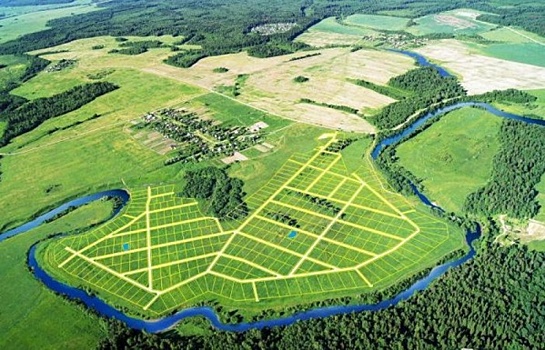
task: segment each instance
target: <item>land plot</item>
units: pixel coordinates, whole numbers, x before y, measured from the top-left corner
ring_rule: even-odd
[[[443,66],[459,75],[462,85],[467,89],[470,94],[477,94],[495,90],[501,90],[510,88],[525,89],[537,89],[545,87],[545,68],[532,65],[514,62],[485,56],[471,52],[469,48],[462,43],[454,40],[442,40],[442,41],[414,50],[427,57],[437,61]]]
[[[174,197],[171,185],[146,189],[147,197],[136,191],[138,207],[145,203],[142,213],[126,217],[82,236],[87,238],[67,237],[53,242],[47,247],[46,256],[56,275],[62,275],[74,283],[83,283],[99,293],[102,297],[151,315],[161,315],[175,308],[196,303],[211,294],[228,303],[269,301],[273,303],[300,302],[301,295],[340,294],[365,291],[376,283],[383,286],[435,259],[433,254],[437,248],[442,256],[461,244],[451,227],[415,208],[403,215],[388,199],[399,195],[389,194],[380,186],[367,192],[362,191],[368,187],[358,175],[375,173],[371,163],[363,163],[362,169],[349,175],[343,165],[330,171],[342,161],[342,154],[327,151],[337,139],[335,135],[310,155],[295,157],[255,195],[257,199],[248,198],[249,203],[254,203],[248,216],[229,223],[233,230],[225,231],[221,222],[203,215],[191,201]],[[389,212],[374,208],[374,202],[368,201],[369,208],[362,208],[354,204],[359,197],[373,197],[393,210]],[[342,186],[320,186],[323,196],[319,197],[304,192],[323,180],[331,182],[338,178]],[[351,185],[341,197],[338,190],[347,184]],[[305,180],[294,185],[293,180],[300,177]]]
[[[374,29],[383,30],[399,31],[405,29],[407,25],[409,20],[406,18],[388,16],[359,14],[355,14],[347,17],[344,21],[345,24],[366,27]]]

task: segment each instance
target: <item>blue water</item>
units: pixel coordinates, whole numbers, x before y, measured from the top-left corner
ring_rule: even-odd
[[[128,251],[130,248],[129,244],[128,243],[124,243],[122,246],[122,247],[124,251]]]
[[[129,199],[129,194],[124,190],[116,189],[118,190],[108,190],[72,200],[44,214],[29,222],[14,229],[5,232],[0,235],[0,242],[18,234],[23,233],[36,227],[60,213],[61,213],[71,207],[78,207],[94,201],[104,197],[110,196],[113,197],[115,196],[121,198],[122,204],[112,215],[113,218],[124,206]]]
[[[452,75],[442,67],[438,65],[434,64],[430,62],[423,56],[417,53],[410,51],[401,50],[395,49],[389,49],[389,51],[395,52],[406,55],[416,60],[419,65],[425,67],[431,67],[435,68],[442,77],[451,77]]]
[[[477,107],[482,108],[495,115],[501,117],[520,121],[531,124],[545,126],[545,120],[533,119],[505,112],[497,109],[489,104],[481,102],[461,102],[441,108],[435,111],[429,113],[419,118],[406,128],[399,133],[386,138],[376,145],[371,154],[372,158],[376,159],[382,150],[386,147],[396,143],[410,136],[421,126],[431,119],[445,114],[452,111],[465,107]]]
[[[295,231],[291,231],[288,236],[288,238],[295,238],[297,236],[297,232]]]

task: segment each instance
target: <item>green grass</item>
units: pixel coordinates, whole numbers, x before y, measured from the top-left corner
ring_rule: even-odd
[[[291,122],[269,114],[238,102],[216,93],[210,93],[198,97],[192,100],[189,104],[204,106],[212,112],[215,119],[227,124],[233,124],[246,126],[250,126],[258,122],[262,121],[270,126],[263,131],[265,132],[269,132],[289,125]]]
[[[13,40],[22,35],[40,31],[47,29],[47,22],[53,19],[95,11],[99,9],[93,4],[88,1],[79,1],[75,2],[82,5],[58,8],[51,8],[41,9],[39,5],[32,10],[30,6],[27,13],[21,13],[25,9],[19,9],[19,14],[15,12],[10,13],[14,16],[0,19],[1,30],[0,31],[0,43]],[[5,12],[5,8],[0,8],[0,11]],[[8,10],[8,15],[10,14]]]
[[[26,233],[14,237],[0,243],[0,276],[3,284],[0,290],[0,312],[2,319],[0,323],[0,349],[57,349],[61,348],[76,349],[87,349],[95,347],[100,339],[106,335],[105,328],[101,323],[98,318],[87,313],[50,291],[32,276],[26,265],[27,252],[31,245],[53,233],[72,231],[79,228],[84,228],[105,219],[110,215],[112,208],[111,202],[98,201],[78,209],[51,223],[43,225]]]
[[[123,180],[130,184],[157,182],[176,178],[180,166],[166,167],[162,164],[165,158],[146,148],[130,136],[124,129],[129,124],[128,120],[136,118],[151,110],[171,105],[199,93],[198,89],[186,86],[175,81],[132,70],[118,70],[107,79],[118,84],[121,88],[75,111],[58,118],[51,119],[33,131],[18,138],[1,151],[11,153],[2,159],[3,180],[0,192],[4,199],[0,204],[0,226],[5,225],[9,222],[21,222],[41,209],[75,195],[95,191],[99,188],[120,186]],[[95,112],[103,116],[87,123],[47,136],[47,132],[53,128],[72,124],[76,121],[89,119]],[[27,91],[37,91],[50,87],[40,79],[34,79],[22,86]],[[53,185],[59,185],[55,191],[46,194],[46,189]],[[20,205],[30,197],[34,198],[31,202]],[[34,176],[38,171],[41,176]]]
[[[462,16],[457,14],[458,10],[443,12],[436,15],[434,14],[414,19],[417,25],[409,27],[407,31],[415,35],[424,35],[436,33],[463,34],[478,34],[486,32],[496,27],[495,25],[483,22],[475,21],[468,17]],[[464,28],[459,28],[455,25],[441,22],[437,20],[437,15],[449,16],[455,17],[457,19],[465,22],[471,24],[471,26]],[[469,11],[475,12],[473,9]]]
[[[40,246],[38,256],[40,263],[57,278],[73,285],[83,284],[114,305],[127,308],[133,315],[154,317],[213,298],[219,300],[225,306],[247,310],[283,306],[340,295],[349,295],[387,287],[396,281],[429,265],[449,252],[462,246],[461,232],[427,213],[422,207],[415,208],[401,196],[384,190],[384,184],[368,159],[361,157],[371,140],[362,140],[350,146],[342,154],[323,152],[331,142],[327,137],[317,141],[321,148],[310,153],[293,155],[271,178],[262,179],[262,186],[246,199],[251,215],[228,223],[203,216],[196,201],[173,196],[173,186],[150,187],[131,190],[131,204],[121,217],[85,234],[57,239]],[[358,162],[360,166],[350,174],[345,162]],[[73,256],[69,249],[82,252],[83,256]],[[331,271],[332,267],[350,269],[345,271]],[[297,232],[296,238],[287,236],[292,230]],[[308,275],[309,272],[323,272],[319,275]],[[379,253],[384,255],[372,261]],[[102,266],[106,266],[111,270],[106,272]]]
[[[338,34],[351,35],[363,36],[372,33],[373,31],[368,29],[349,26],[344,25],[340,23],[333,17],[330,17],[323,20],[309,29],[309,32],[321,32]]]
[[[545,241],[532,241],[527,244],[529,249],[536,250],[536,251],[545,252]]]
[[[503,44],[492,44],[482,48],[480,51],[486,55],[489,56],[511,61],[545,67],[545,45],[534,43],[507,43]]]
[[[358,14],[347,17],[344,21],[345,24],[366,27],[373,29],[382,30],[402,30],[406,28],[408,22],[408,18],[403,18],[390,16],[370,15]]]
[[[535,102],[524,104],[511,104],[501,103],[495,102],[494,105],[503,110],[516,114],[530,116],[534,118],[541,119],[545,119],[545,88],[540,90],[532,90],[526,91],[530,94],[537,97],[537,99]]]
[[[492,160],[499,148],[499,142],[497,136],[502,120],[482,110],[471,108],[464,108],[459,110],[449,113],[423,132],[400,145],[397,149],[400,164],[406,168],[423,181],[428,197],[435,201],[442,207],[448,211],[460,212],[466,197],[470,193],[483,186],[487,181],[490,175],[492,167]]]

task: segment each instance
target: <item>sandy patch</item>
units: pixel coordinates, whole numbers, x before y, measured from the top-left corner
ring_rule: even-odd
[[[234,152],[234,153],[232,156],[221,159],[222,162],[226,164],[230,164],[235,162],[238,161],[244,161],[248,160],[248,158],[242,154],[238,152]]]
[[[531,240],[545,240],[545,223],[533,220],[530,220],[528,226],[526,230],[527,231],[526,240],[530,241]]]
[[[415,50],[425,56],[439,62],[443,66],[451,70],[460,76],[461,83],[467,89],[469,94],[477,94],[495,90],[502,90],[510,88],[523,89],[538,89],[545,88],[545,68],[516,62],[489,57],[471,52],[464,44],[454,40],[443,40]]]

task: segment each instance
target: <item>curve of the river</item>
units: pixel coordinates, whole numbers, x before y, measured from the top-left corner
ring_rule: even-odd
[[[207,318],[215,328],[227,331],[245,331],[251,329],[288,325],[299,321],[353,312],[372,311],[383,310],[409,298],[415,293],[428,287],[430,283],[442,275],[450,268],[457,267],[474,257],[476,253],[472,243],[480,236],[480,227],[474,232],[467,232],[466,241],[470,249],[468,253],[459,259],[438,266],[432,269],[430,273],[394,297],[374,304],[347,305],[323,307],[297,313],[290,316],[274,319],[254,322],[234,324],[225,324],[220,321],[214,310],[208,307],[201,307],[189,308],[172,315],[156,320],[145,320],[131,317],[116,309],[97,297],[89,295],[85,291],[67,285],[56,280],[40,267],[35,256],[36,246],[32,246],[28,254],[28,263],[35,276],[47,286],[54,291],[80,301],[103,316],[112,317],[124,322],[130,327],[151,332],[160,332],[168,329],[187,317],[201,316]],[[380,141],[373,150],[371,156],[375,159],[383,148],[410,136],[415,130],[428,120],[456,109],[469,106],[484,108],[488,111],[498,116],[534,124],[545,125],[545,121],[531,119],[501,111],[485,103],[475,102],[463,102],[437,110],[422,117],[413,122],[411,126],[401,131],[397,134]],[[0,242],[10,237],[33,228],[70,207],[79,206],[106,196],[117,196],[123,198],[123,207],[129,198],[128,192],[121,190],[113,190],[98,193],[71,201],[51,211],[24,225],[0,235]],[[442,76],[450,76],[449,72],[438,66],[430,63],[421,55],[406,51],[395,51],[413,57],[422,65],[435,67]],[[415,188],[412,188],[423,203],[429,206],[434,206],[429,199]],[[123,208],[119,207],[114,216]]]

